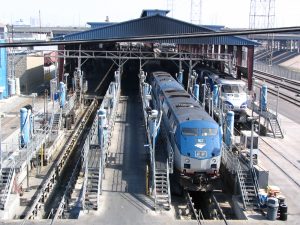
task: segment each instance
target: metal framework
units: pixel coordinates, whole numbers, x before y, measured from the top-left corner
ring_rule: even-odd
[[[275,0],[251,0],[250,6],[249,23],[249,28],[251,29],[264,28],[274,28],[275,24]],[[267,44],[267,50],[269,51],[268,64],[272,65],[274,38],[274,34],[272,33],[268,33],[267,35],[268,39]]]
[[[275,0],[251,0],[250,5],[249,24],[249,28],[251,29],[266,28],[273,28],[275,24]]]
[[[197,24],[201,24],[202,20],[201,21],[202,17],[202,0],[191,0],[191,8],[190,17],[191,23]]]
[[[170,60],[181,61],[194,60],[217,61],[223,61],[227,62],[231,60],[232,54],[224,53],[199,53],[177,52],[154,52],[132,51],[105,51],[83,50],[53,50],[57,52],[56,58],[71,58],[90,59],[101,58],[110,59],[114,60],[117,65],[119,63],[115,60],[143,59],[141,60]],[[27,50],[26,53],[29,54],[37,53],[38,51],[31,50]],[[31,56],[44,57],[37,54]]]

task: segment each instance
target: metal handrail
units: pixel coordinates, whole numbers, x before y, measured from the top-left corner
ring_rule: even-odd
[[[258,182],[256,173],[253,167],[251,169],[252,176],[254,181],[254,185],[255,189],[254,187],[255,191],[255,194],[258,201],[259,204],[259,197],[258,195],[259,191],[260,187],[259,189],[259,184]]]
[[[167,158],[167,178],[168,192],[168,199],[169,207],[171,204],[171,195],[170,186],[169,171],[169,162]]]
[[[13,163],[14,164],[10,166],[9,174],[8,175],[7,182],[4,189],[4,193],[2,194],[5,194],[1,196],[1,202],[3,203],[3,207],[4,209],[6,205],[10,195],[10,189],[12,184],[11,183],[13,178],[15,174],[15,164]]]
[[[249,202],[248,195],[247,195],[245,186],[244,181],[241,180],[241,176],[240,172],[242,171],[241,166],[239,162],[239,160],[237,160],[237,170],[238,182],[240,186],[242,197],[243,205],[245,210],[247,209],[246,202],[248,203]]]

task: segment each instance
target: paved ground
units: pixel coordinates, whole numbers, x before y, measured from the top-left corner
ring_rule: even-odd
[[[266,142],[260,141],[260,147],[262,152],[259,156],[259,160],[266,169],[269,170],[269,183],[280,187],[283,195],[286,197],[286,201],[288,206],[289,222],[291,224],[300,224],[300,208],[299,204],[300,200],[300,141],[299,134],[300,124],[296,123],[285,117],[280,115],[281,121],[281,125],[284,131],[284,139],[275,139],[272,137],[265,137],[261,138]]]

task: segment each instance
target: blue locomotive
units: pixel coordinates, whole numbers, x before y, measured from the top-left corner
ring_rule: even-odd
[[[221,158],[221,154],[222,132],[219,126],[208,114],[184,89],[171,75],[165,72],[153,72],[150,81],[152,88],[152,96],[154,107],[163,112],[163,125],[174,153],[174,164],[176,174],[179,174],[180,179],[185,178],[181,185],[186,187],[187,180],[196,185],[201,189],[205,189],[204,182],[206,185],[209,178],[218,176]]]

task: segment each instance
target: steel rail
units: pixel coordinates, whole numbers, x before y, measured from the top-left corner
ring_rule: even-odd
[[[279,98],[280,98],[290,103],[299,107],[300,107],[300,98],[298,99],[295,97],[279,91]],[[269,87],[268,88],[269,93],[276,96],[277,94],[277,90],[275,88]],[[260,88],[261,86],[261,84],[256,84],[256,86]]]
[[[213,200],[217,208],[217,209],[219,212],[222,218],[226,225],[228,225],[228,223],[224,214],[222,210],[219,205],[219,204],[216,199],[213,193],[211,193],[212,200]]]
[[[295,92],[296,94],[300,94],[300,82],[292,80],[275,75],[267,73],[260,71],[255,70],[254,73],[255,77],[256,77],[261,80],[265,80],[270,83],[281,87],[292,92]],[[294,85],[294,87],[286,84],[284,84],[287,83]],[[282,82],[282,81],[286,82],[284,83]]]
[[[188,191],[184,191],[184,194],[186,198],[188,205],[192,211],[199,225],[202,225],[202,222],[200,218],[200,214],[199,216],[198,213],[197,213],[195,208],[194,207],[194,203],[192,202],[192,198],[191,198],[189,193]]]
[[[69,195],[71,191],[74,187],[75,181],[76,181],[76,177],[78,177],[78,175],[80,168],[81,159],[79,156],[79,159],[78,159],[74,169],[73,170],[72,174],[65,189],[63,196],[60,202],[58,207],[57,208],[51,223],[51,225],[55,223],[55,222],[63,213],[64,206],[65,206],[69,197]]]
[[[259,152],[261,153],[271,162],[284,174],[294,183],[298,186],[298,188],[300,187],[300,183],[298,183],[291,175],[281,168],[283,167],[281,166],[273,160],[272,159],[270,156],[262,151]],[[294,163],[291,163],[290,160],[288,160],[285,156],[284,158],[285,160],[294,166],[295,166]],[[268,145],[270,145],[265,141],[266,140],[260,139],[264,142]],[[271,149],[273,149],[275,151],[272,146]]]

